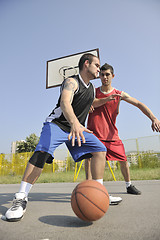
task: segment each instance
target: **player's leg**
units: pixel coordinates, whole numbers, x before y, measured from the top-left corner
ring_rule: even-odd
[[[42,171],[44,164],[46,160],[50,154],[43,152],[35,152],[28,163],[23,177],[20,186],[19,192],[15,194],[15,195],[12,206],[10,209],[8,209],[5,215],[6,219],[9,221],[17,221],[21,219],[25,213],[28,200],[28,194],[30,191],[33,185],[36,181],[40,175]],[[41,165],[39,162],[39,167],[35,166],[35,165],[38,161],[38,159],[41,163]]]
[[[103,185],[103,180],[105,165],[106,160],[105,162],[105,160],[106,152],[92,152],[91,165],[91,171],[92,179],[96,180],[102,183]]]
[[[96,153],[92,153],[92,158],[86,159],[85,160],[85,168],[86,180],[97,179],[103,178],[105,165],[105,159],[104,161],[106,154],[106,152],[94,152]]]
[[[74,148],[71,144],[71,141],[66,141],[66,145],[70,152],[75,162],[82,161],[80,160],[91,158],[91,170],[92,178],[96,180],[96,179],[103,178],[104,171],[105,165],[105,161],[106,149],[105,147],[99,140],[96,136],[92,134],[87,132],[83,132],[85,139],[85,143],[81,142],[81,147],[79,147],[77,143],[77,139],[76,139]]]
[[[85,159],[85,168],[86,180],[91,180],[92,179],[91,170],[91,158],[87,159]]]
[[[14,198],[12,208],[8,209],[5,215],[7,220],[10,221],[17,221],[21,219],[26,209],[27,201],[28,201],[27,197],[33,185],[36,181],[40,175],[43,169],[45,162],[47,162],[51,163],[53,158],[53,153],[56,148],[57,147],[67,139],[68,135],[68,134],[63,131],[56,125],[52,123],[46,123],[43,128],[41,135],[40,140],[33,155],[30,159],[25,170],[24,176],[23,176],[19,191],[20,192],[16,193]]]
[[[124,178],[125,182],[128,182],[129,184],[130,180],[130,177],[129,166],[127,161],[119,161],[120,165],[121,172]]]
[[[91,168],[91,158],[89,159],[85,159],[85,168],[86,180],[90,180],[92,179]],[[115,205],[119,204],[122,200],[122,198],[120,197],[115,197],[111,195],[109,195],[110,203],[110,205]]]
[[[100,156],[97,154],[93,153],[92,152],[93,156],[91,160],[91,174],[93,179],[97,179],[97,181],[99,181],[102,185],[103,183],[103,178],[102,178],[104,174],[105,164],[106,162],[106,152],[105,155],[103,155],[102,159],[101,158],[102,162],[100,166],[99,162]],[[115,197],[109,194],[109,200],[110,205],[115,205],[119,204],[122,200],[122,198],[120,197]],[[102,161],[104,160],[105,158],[105,161]]]
[[[132,185],[130,178],[130,174],[128,162],[124,162],[120,161],[119,164],[120,162],[120,168],[123,176],[125,180],[126,184],[127,193],[136,195],[140,195],[141,193],[141,191],[137,189],[134,185]]]
[[[104,161],[102,165],[101,165],[99,161],[101,156],[98,156],[102,153],[92,153],[92,158],[86,159],[85,160],[85,168],[86,180],[89,180],[94,179],[93,174],[96,175],[98,174],[99,177],[97,178],[98,180],[102,172],[102,175],[104,175],[105,161]],[[105,158],[106,153],[104,153],[104,156],[102,156],[103,161]],[[98,167],[100,166],[101,168]]]
[[[22,181],[27,182],[33,185],[41,174],[43,169],[44,168],[37,167],[29,162],[28,162],[27,166],[25,170],[25,172],[23,176]]]
[[[94,175],[94,179],[95,179],[99,181],[103,184],[103,177],[105,165],[106,157],[106,149],[104,145],[94,136],[93,139],[93,143],[90,139],[90,135],[91,136],[94,134],[90,134],[84,133],[86,139],[86,143],[84,144],[82,144],[81,148],[75,146],[74,148],[71,148],[71,146],[69,142],[66,143],[67,146],[73,158],[79,161],[79,160],[86,159],[85,164],[86,162],[85,170],[86,168],[86,179],[92,179],[92,174],[96,174]],[[117,204],[121,202],[122,200],[122,198],[118,197],[112,197],[110,194],[110,205]],[[100,165],[99,159],[101,158],[94,152],[93,153],[94,150],[99,151],[103,151],[102,155],[103,160],[102,161],[101,169],[100,171],[99,168],[97,172],[97,167],[98,169]],[[80,154],[79,155],[80,148],[81,150]],[[92,173],[91,172],[91,166],[92,168]],[[90,153],[92,152],[93,154],[91,155]],[[89,140],[88,138],[89,135]],[[95,167],[96,164],[96,169]],[[94,141],[95,139],[95,143]],[[100,147],[99,145],[100,143]],[[105,154],[104,152],[105,150]],[[94,153],[94,157],[93,155]],[[92,156],[92,160],[91,158]],[[92,161],[92,165],[91,164]]]
[[[104,142],[104,143],[107,148],[107,160],[110,161],[114,161],[112,160],[119,161],[120,165],[121,172],[124,178],[126,185],[127,193],[135,194],[138,195],[142,193],[136,188],[136,187],[131,184],[130,175],[129,166],[127,160],[127,156],[126,158],[124,146],[121,140],[117,140],[119,141],[111,142]]]

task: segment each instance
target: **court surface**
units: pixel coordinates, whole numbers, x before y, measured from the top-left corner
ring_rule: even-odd
[[[155,180],[151,181],[133,181],[136,187],[142,191],[142,195],[137,196],[127,194],[125,188],[125,183],[121,181],[119,182],[105,182],[104,184],[110,194],[114,196],[120,196],[124,199],[118,206],[110,206],[104,217],[97,221],[92,223],[87,223],[82,221],[76,217],[71,208],[70,202],[71,192],[78,183],[53,183],[35,184],[31,191],[27,208],[24,218],[18,222],[7,222],[1,219],[0,220],[0,240],[60,240],[64,239],[71,240],[100,240],[104,239],[115,240],[160,240],[160,180]],[[12,184],[10,185],[0,184],[0,214],[3,215],[12,202],[13,194],[19,190],[19,184]]]

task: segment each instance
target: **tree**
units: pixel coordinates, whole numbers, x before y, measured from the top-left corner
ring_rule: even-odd
[[[38,145],[39,137],[35,136],[37,135],[33,133],[34,134],[32,134],[28,137],[26,137],[25,141],[20,141],[18,142],[16,151],[17,153],[26,152],[33,152],[35,150],[37,143]]]

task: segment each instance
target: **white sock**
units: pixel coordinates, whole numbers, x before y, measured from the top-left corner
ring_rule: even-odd
[[[28,194],[30,191],[33,185],[29,183],[22,181],[20,186],[19,193],[22,192],[26,194],[26,198],[28,195]]]
[[[127,182],[126,183],[126,188],[130,187],[131,183],[131,181]]]
[[[103,185],[103,179],[97,179],[95,180]]]

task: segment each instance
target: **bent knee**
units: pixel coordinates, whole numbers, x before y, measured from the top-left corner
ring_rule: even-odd
[[[94,152],[91,154],[95,157],[104,158],[106,157],[106,152],[105,151],[103,152]]]
[[[36,151],[32,156],[29,161],[31,164],[39,168],[43,168],[45,163],[49,161],[50,163],[53,159],[53,158],[49,153],[40,151]]]

